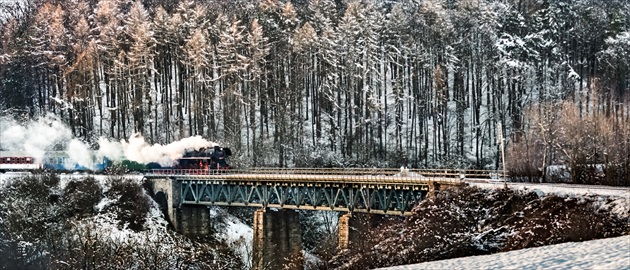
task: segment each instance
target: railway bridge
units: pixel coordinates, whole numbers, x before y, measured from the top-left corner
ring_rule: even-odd
[[[259,169],[233,170],[218,173],[201,170],[154,170],[145,175],[145,184],[176,230],[187,235],[204,235],[210,232],[210,219],[208,206],[235,206],[260,208],[254,214],[253,269],[271,268],[282,264],[269,258],[268,254],[287,254],[301,249],[301,236],[298,214],[292,209],[307,210],[325,210],[346,213],[339,217],[338,245],[342,250],[351,244],[353,223],[352,213],[364,213],[386,215],[409,215],[414,205],[429,196],[433,196],[440,190],[450,187],[458,187],[465,184],[464,180],[474,178],[489,178],[495,172],[485,171],[441,170],[357,169],[313,169],[307,168],[285,169]]]

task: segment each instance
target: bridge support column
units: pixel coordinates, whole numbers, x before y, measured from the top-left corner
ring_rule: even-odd
[[[435,198],[440,189],[440,183],[432,181],[433,182],[429,182],[429,188],[428,197],[431,198]]]
[[[288,258],[292,257],[302,250],[300,222],[298,213],[291,210],[282,210],[274,211],[267,209],[259,209],[254,214],[254,230],[252,265],[252,269],[256,270],[269,269],[282,269],[282,265],[286,263],[284,258]]]
[[[355,212],[345,214],[339,217],[338,224],[338,249],[352,249],[353,246],[361,246],[366,244],[368,240],[372,235],[374,229],[378,227],[386,217],[382,215],[378,215],[365,213],[359,213]]]
[[[166,218],[175,229],[179,229],[178,218],[177,220],[179,201],[179,187],[176,181],[166,177],[164,178],[159,178],[147,179],[143,184],[153,198],[159,205]]]
[[[350,212],[339,217],[338,226],[338,249],[342,250],[344,249],[348,249],[350,245],[350,220],[352,216]]]
[[[179,205],[180,201],[180,189],[178,181],[166,177],[164,178],[156,178],[148,179],[144,182],[144,186],[155,201],[159,204],[162,211],[170,223],[176,231],[185,235],[206,235],[210,233],[210,218],[208,206],[192,205]]]
[[[208,235],[210,232],[210,221],[209,210],[207,206],[193,205],[182,205],[181,208],[177,209],[177,219],[179,222],[177,227],[177,231],[185,235],[190,236],[197,236]]]

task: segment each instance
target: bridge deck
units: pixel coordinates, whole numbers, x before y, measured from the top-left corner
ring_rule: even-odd
[[[220,175],[162,175],[159,177],[170,177],[179,180],[218,181],[231,182],[256,182],[279,183],[291,183],[296,184],[300,183],[321,184],[357,184],[380,185],[390,185],[394,184],[407,185],[427,185],[431,182],[436,182],[448,184],[463,184],[464,182],[458,178],[433,177],[415,176],[391,176],[369,175],[311,175],[289,174],[222,174]]]
[[[241,181],[256,182],[277,182],[300,183],[328,183],[347,184],[351,183],[360,184],[391,184],[424,185],[430,182],[437,182],[449,184],[459,184],[463,179],[480,178],[484,179],[495,178],[499,174],[495,171],[449,170],[411,170],[403,172],[397,169],[324,169],[299,168],[295,169],[256,169],[219,171],[170,169],[162,170],[152,170],[145,177],[167,177],[180,179],[203,180]]]

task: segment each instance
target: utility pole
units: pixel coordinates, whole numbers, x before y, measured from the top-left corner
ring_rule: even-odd
[[[503,137],[502,125],[500,121],[499,121],[497,125],[498,133],[498,143],[500,143],[502,159],[502,171],[504,183],[504,189],[507,189],[506,173],[505,158],[505,153],[504,144],[505,140]]]

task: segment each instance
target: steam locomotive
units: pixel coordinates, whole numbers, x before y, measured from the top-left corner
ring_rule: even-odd
[[[154,173],[185,174],[204,174],[220,172],[230,169],[229,158],[232,154],[231,150],[227,148],[216,147],[214,148],[202,149],[186,151],[182,158],[178,159],[172,166],[163,166],[157,163],[152,163],[144,164],[129,160],[113,161],[105,157],[97,160],[92,160],[86,166],[85,162],[80,163],[70,158],[66,152],[60,151],[50,151],[45,153],[43,158],[39,160],[24,152],[16,151],[0,151],[0,173],[12,171],[34,171],[39,170],[55,172],[85,172],[102,173],[111,168],[119,168],[129,172]]]
[[[216,146],[213,148],[202,148],[198,150],[188,151],[184,154],[182,158],[178,159],[175,165],[170,167],[164,167],[156,163],[151,163],[147,164],[147,171],[154,174],[173,174],[177,175],[182,174],[209,174],[225,172],[230,169],[229,158],[232,154],[231,150],[228,148],[223,148]]]

